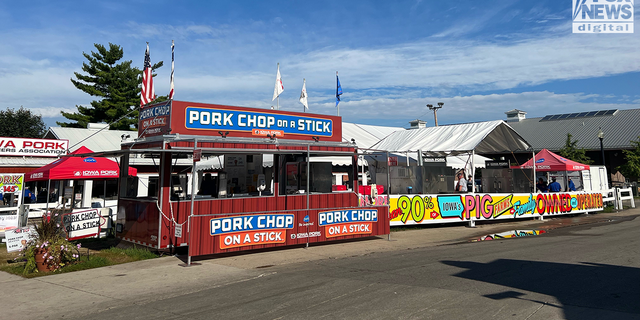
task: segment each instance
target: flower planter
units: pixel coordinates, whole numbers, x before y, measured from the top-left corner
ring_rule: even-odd
[[[44,255],[48,253],[48,250],[42,249],[38,249],[35,254],[35,258],[36,266],[39,272],[47,272],[54,271],[55,267],[54,266],[47,263],[48,259]]]

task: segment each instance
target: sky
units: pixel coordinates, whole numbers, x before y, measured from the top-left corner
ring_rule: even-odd
[[[438,113],[439,125],[505,119],[504,112],[514,109],[526,111],[528,118],[583,111],[640,108],[640,30],[632,34],[572,34],[572,1],[541,0],[535,1],[500,0],[412,1],[154,1],[130,0],[126,1],[4,1],[0,3],[0,109],[25,107],[42,116],[47,126],[56,126],[56,121],[65,121],[60,112],[75,112],[78,105],[88,106],[95,98],[75,88],[70,81],[86,61],[82,54],[96,51],[93,43],[121,45],[125,58],[142,70],[146,42],[150,42],[151,62],[165,61],[154,79],[156,94],[167,95],[170,87],[171,40],[175,40],[175,100],[270,109],[277,102],[272,100],[278,62],[285,90],[280,97],[280,109],[301,112],[304,108],[298,100],[304,78],[309,98],[309,112],[335,115],[336,70],[344,93],[339,112],[345,122],[408,128],[408,121],[420,119],[433,127],[434,117],[426,104],[445,103]],[[638,17],[640,4],[633,13]]]

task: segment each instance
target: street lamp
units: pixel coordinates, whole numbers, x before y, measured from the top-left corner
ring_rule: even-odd
[[[600,127],[598,132],[597,135],[600,141],[600,146],[602,158],[602,162],[606,169],[604,150],[603,147],[603,142],[604,134]]]
[[[438,126],[437,115],[437,109],[439,109],[443,107],[444,103],[442,102],[437,102],[438,106],[434,106],[430,104],[425,105],[431,110],[433,110],[434,114],[435,124],[436,128]]]

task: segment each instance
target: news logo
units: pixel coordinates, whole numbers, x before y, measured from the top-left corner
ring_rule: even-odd
[[[572,28],[573,33],[634,33],[634,0],[572,0],[573,7],[572,14],[573,23]]]

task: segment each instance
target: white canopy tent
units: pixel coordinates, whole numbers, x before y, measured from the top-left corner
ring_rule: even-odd
[[[454,161],[451,156],[461,156],[461,161],[470,156],[470,175],[475,176],[476,160],[476,153],[485,154],[490,154],[514,152],[533,152],[532,146],[503,120],[433,127],[394,132],[370,148],[374,150],[407,155],[420,153],[425,156],[432,157],[447,157],[448,164],[450,159]]]
[[[505,122],[501,120],[493,121],[433,127],[400,131],[394,132],[370,148],[372,149],[400,153],[422,151],[426,156],[439,157],[471,153],[488,154],[512,152],[532,151],[531,145]]]

